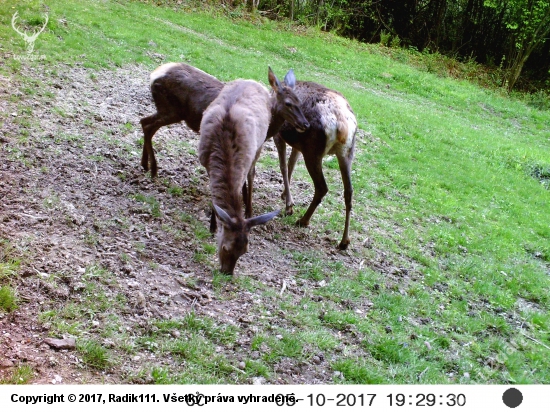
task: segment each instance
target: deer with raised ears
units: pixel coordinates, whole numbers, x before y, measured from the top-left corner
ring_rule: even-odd
[[[168,63],[160,66],[150,74],[150,88],[157,112],[153,115],[140,119],[144,135],[144,143],[141,164],[145,171],[149,171],[149,162],[152,177],[156,177],[158,172],[157,164],[152,145],[152,138],[160,127],[184,121],[193,131],[198,132],[204,112],[211,102],[218,96],[224,85],[221,81],[201,70],[183,63]]]
[[[34,51],[34,44],[37,38],[45,29],[49,19],[48,14],[45,14],[45,21],[43,25],[39,30],[34,32],[30,36],[25,33],[18,30],[16,26],[16,22],[19,16],[17,11],[13,14],[11,23],[13,28],[18,34],[22,36],[27,45],[27,53],[30,54]]]
[[[303,112],[310,125],[307,131],[300,133],[290,124],[286,123],[282,126],[274,140],[278,150],[281,172],[283,176],[284,188],[283,197],[286,202],[286,215],[293,214],[293,201],[290,191],[290,181],[298,156],[302,153],[306,167],[313,181],[315,190],[313,198],[304,216],[295,223],[299,226],[307,227],[314,212],[328,191],[322,168],[322,158],[329,154],[336,155],[344,187],[344,197],[346,210],[344,231],[342,239],[338,247],[342,250],[346,250],[350,242],[349,233],[349,228],[353,191],[351,179],[351,167],[353,159],[357,124],[356,118],[348,102],[340,93],[313,82],[297,82],[294,90],[297,96],[301,99]],[[286,162],[286,144],[290,145],[292,149],[288,162],[288,168]]]
[[[270,133],[274,135],[282,125],[286,121],[298,130],[304,131],[310,126],[300,108],[300,101],[292,90],[295,81],[293,72],[289,71],[282,85],[269,67],[268,78],[273,91],[272,95],[259,83],[249,80],[238,80],[228,83],[204,113],[200,128],[199,158],[209,175],[213,207],[211,226],[211,230],[216,231],[216,217],[220,223],[218,234],[218,255],[222,272],[233,274],[238,258],[248,250],[248,240],[251,227],[267,223],[280,212],[276,211],[252,218],[251,198],[255,164],[260,154],[262,146]],[[243,216],[243,195],[245,195],[246,215]],[[243,190],[248,179],[248,190]]]

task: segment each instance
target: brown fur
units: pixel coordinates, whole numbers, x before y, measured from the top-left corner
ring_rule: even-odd
[[[293,202],[289,186],[292,173],[299,154],[303,154],[306,166],[315,186],[315,192],[311,203],[303,217],[296,222],[298,226],[308,226],[312,215],[319,204],[328,191],[322,168],[322,158],[328,154],[333,154],[337,156],[344,186],[344,194],[346,210],[345,226],[343,236],[339,245],[339,249],[346,249],[350,242],[349,235],[349,223],[351,211],[353,190],[351,182],[351,166],[353,158],[357,123],[352,110],[345,98],[339,93],[312,82],[297,82],[295,89],[296,93],[301,100],[304,113],[311,127],[304,133],[298,133],[291,125],[284,123],[275,139],[279,154],[280,166],[285,188],[283,196],[286,200],[286,214],[293,214]],[[287,168],[286,152],[286,144],[291,145],[292,149]]]
[[[183,63],[167,63],[157,68],[151,74],[151,92],[157,111],[154,115],[145,117],[140,120],[144,134],[144,143],[141,164],[145,171],[149,170],[149,162],[152,177],[156,177],[158,168],[152,145],[152,138],[160,127],[183,121],[194,131],[198,133],[204,110],[217,96],[223,87],[223,83],[203,71]]]
[[[251,218],[252,210],[251,201],[254,166],[269,131],[274,133],[278,131],[277,123],[281,126],[285,119],[291,122],[295,128],[305,129],[309,126],[300,109],[300,102],[289,86],[280,84],[270,68],[268,77],[275,94],[271,97],[267,90],[257,82],[246,80],[238,80],[227,84],[204,113],[200,128],[199,158],[201,163],[207,170],[209,177],[213,203],[211,230],[216,229],[216,217],[220,220],[221,226],[218,236],[218,256],[220,261],[221,271],[232,274],[238,258],[248,250],[248,236],[252,227],[266,222],[275,217],[278,211]],[[242,212],[242,194],[246,179],[248,184],[245,217]],[[293,73],[289,80],[293,82]]]

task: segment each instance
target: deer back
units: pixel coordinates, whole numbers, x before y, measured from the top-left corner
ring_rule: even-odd
[[[353,139],[357,126],[356,118],[348,102],[342,94],[314,82],[298,81],[293,90],[302,102],[302,110],[311,127],[304,133],[298,132],[289,122],[285,122],[280,129],[281,136],[290,144],[299,146],[301,140],[306,140],[305,135],[316,133],[319,137],[316,150],[324,156],[337,150],[349,150],[353,143]]]
[[[200,127],[201,137],[199,144],[199,159],[201,163],[207,170],[210,177],[212,193],[215,203],[222,208],[236,209],[237,205],[227,204],[228,192],[240,193],[241,189],[249,170],[264,142],[271,117],[269,107],[270,98],[267,89],[257,82],[246,80],[237,80],[227,84],[204,113]]]
[[[170,107],[177,108],[178,112],[190,128],[196,132],[199,131],[203,113],[221,91],[224,85],[221,81],[201,70],[183,63],[167,63],[159,67],[152,72],[150,76],[150,85],[152,94],[156,105],[168,104]]]
[[[213,211],[221,222],[218,238],[218,255],[222,272],[233,273],[238,258],[248,250],[248,238],[250,230],[253,226],[264,223],[273,218],[279,211],[246,220],[243,215],[242,187],[250,170],[255,163],[266,137],[268,125],[271,119],[270,108],[270,97],[268,91],[256,81],[238,80],[227,84],[205,112],[200,126],[199,159],[208,172],[213,204]]]

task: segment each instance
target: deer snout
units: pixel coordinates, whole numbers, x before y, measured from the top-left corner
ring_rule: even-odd
[[[237,262],[237,259],[234,260],[221,262],[220,268],[220,272],[228,275],[232,275],[234,274],[234,270]]]
[[[300,133],[304,133],[310,126],[309,122],[306,121],[301,124],[297,126],[296,125],[296,130]]]

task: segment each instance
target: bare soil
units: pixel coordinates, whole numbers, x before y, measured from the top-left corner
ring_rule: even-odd
[[[64,338],[52,331],[51,325],[39,318],[39,314],[79,300],[83,275],[88,267],[101,267],[113,274],[115,281],[107,286],[107,294],[124,296],[126,302],[118,315],[128,333],[138,336],[149,329],[151,319],[178,319],[193,310],[199,315],[212,317],[216,322],[237,325],[240,331],[238,341],[229,357],[236,363],[251,356],[250,342],[257,330],[256,317],[267,315],[272,323],[293,330],[275,300],[266,300],[260,292],[240,287],[230,280],[216,289],[213,284],[213,269],[217,268],[216,254],[206,254],[206,260],[197,258],[203,251],[194,233],[196,227],[181,216],[193,216],[207,230],[210,211],[208,179],[194,152],[199,137],[182,124],[160,129],[153,141],[159,165],[159,177],[153,181],[140,167],[142,134],[138,119],[154,112],[148,85],[149,68],[135,66],[108,72],[60,65],[54,68],[24,68],[21,77],[2,80],[0,88],[0,114],[4,120],[0,134],[0,239],[7,240],[14,254],[21,259],[20,274],[10,281],[19,298],[19,308],[11,313],[0,313],[0,379],[6,379],[19,365],[28,364],[34,369],[33,383],[149,383],[150,377],[136,378],[140,371],[155,366],[171,366],[176,360],[142,351],[130,356],[108,340],[102,343],[117,354],[117,361],[106,370],[98,370],[84,365],[76,350],[54,350],[43,341],[48,337]],[[253,231],[249,252],[237,263],[236,276],[248,277],[278,291],[286,284],[284,292],[297,302],[317,287],[315,281],[294,279],[295,266],[286,250],[316,250],[324,259],[340,262],[351,270],[365,263],[356,251],[365,246],[357,233],[348,252],[339,252],[336,248],[342,234],[327,232],[315,214],[309,229],[299,229],[279,218]],[[330,383],[333,378],[328,359],[312,352],[312,361],[281,360],[267,383]],[[281,199],[282,181],[278,170],[259,167],[255,183],[254,207],[257,214],[284,207]],[[310,180],[293,183],[296,205],[307,206],[314,192]],[[95,314],[82,327],[88,337],[99,337],[109,318]],[[382,257],[379,262],[365,262],[389,273],[396,270]],[[273,143],[268,141],[262,156],[277,156]],[[148,205],[144,198],[157,201]],[[214,239],[203,241],[215,245]]]

